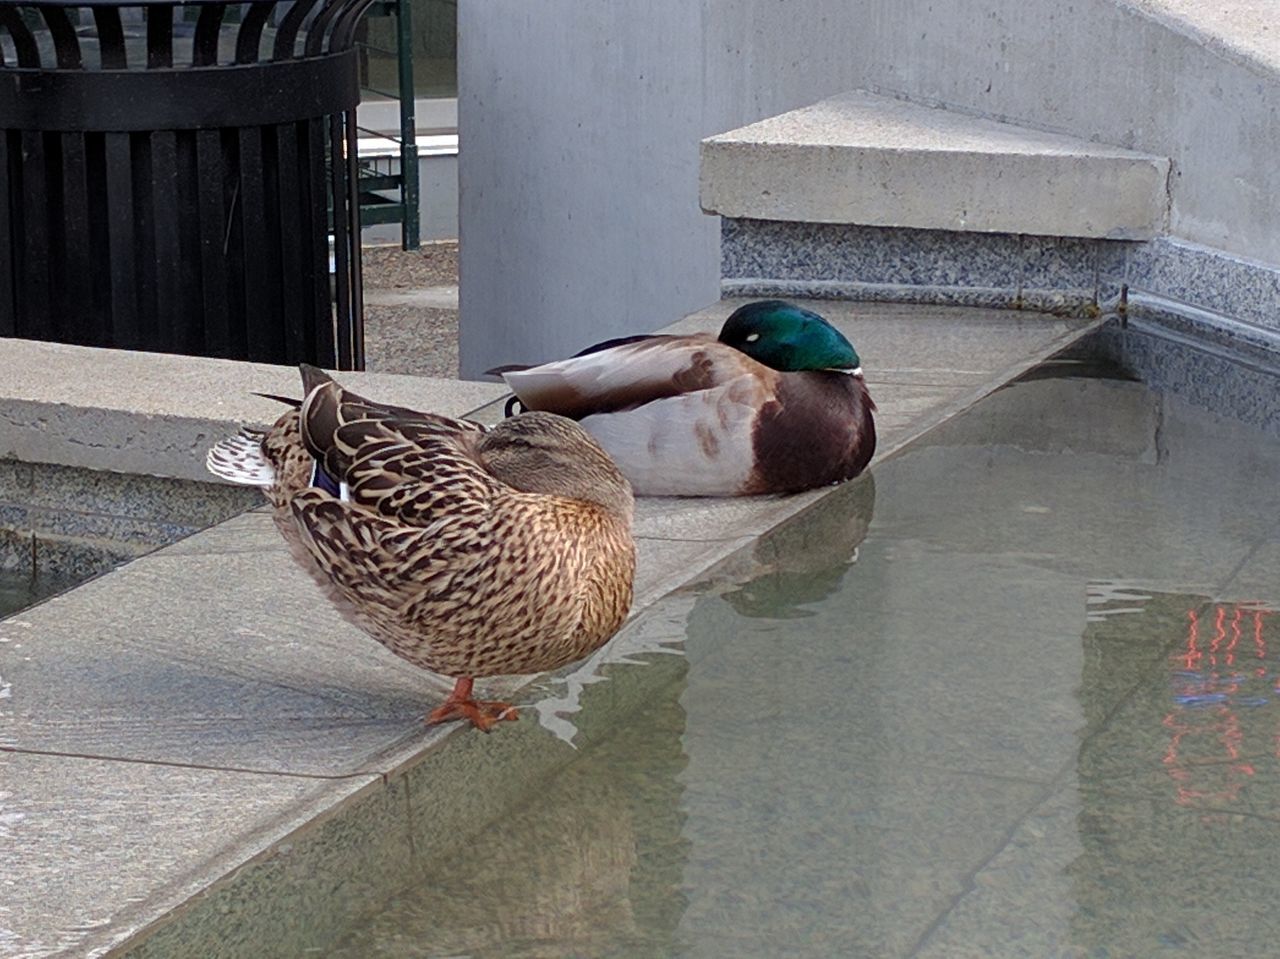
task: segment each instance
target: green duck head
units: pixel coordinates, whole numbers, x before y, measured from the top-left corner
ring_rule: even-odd
[[[720,341],[739,350],[761,363],[779,371],[836,370],[860,370],[861,361],[852,344],[822,316],[783,300],[765,300],[749,303],[737,309],[725,322],[719,335]]]

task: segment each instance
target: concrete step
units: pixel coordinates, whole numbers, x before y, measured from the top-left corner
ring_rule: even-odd
[[[866,93],[856,90],[701,141],[700,199],[703,210],[730,218],[1134,240],[1148,239],[1163,231],[1168,213],[1169,159]]]

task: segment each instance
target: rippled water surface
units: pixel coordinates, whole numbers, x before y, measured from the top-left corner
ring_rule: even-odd
[[[1280,937],[1280,616],[1280,444],[1127,382],[1058,366],[1000,392],[711,575],[699,588],[668,598],[650,615],[683,626],[686,653],[622,668],[583,694],[583,711],[618,709],[613,733],[581,746],[571,762],[358,927],[352,928],[332,956],[874,956],[971,957],[1274,956]],[[608,700],[610,685],[648,683],[642,705],[626,713]]]

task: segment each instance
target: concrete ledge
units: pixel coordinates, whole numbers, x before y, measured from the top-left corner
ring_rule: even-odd
[[[700,196],[704,211],[739,218],[1119,239],[1147,239],[1160,232],[1167,220],[1169,159],[855,91],[702,140]]]
[[[99,349],[6,338],[0,351],[0,458],[148,475],[208,481],[203,459],[210,444],[245,424],[269,424],[282,412],[280,404],[252,395],[257,391],[295,397],[301,389],[297,370],[292,367],[165,354]],[[341,379],[353,389],[392,402],[458,417],[504,393],[500,385],[387,374],[345,373]]]

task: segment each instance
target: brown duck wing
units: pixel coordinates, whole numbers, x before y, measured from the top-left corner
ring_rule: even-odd
[[[528,409],[544,410],[577,419],[590,415],[634,409],[661,399],[718,387],[759,366],[751,358],[707,335],[650,336],[524,370],[504,372],[503,379]]]
[[[300,409],[303,442],[317,459],[324,461],[334,445],[333,439],[338,427],[355,422],[374,421],[391,424],[408,438],[441,433],[482,433],[485,427],[472,422],[371,401],[340,386],[320,371],[307,375],[308,368],[304,366],[304,383],[307,387],[307,394]],[[324,380],[316,380],[314,373],[323,376]]]
[[[374,403],[329,382],[311,391],[301,409],[303,441],[336,484],[343,484],[350,502],[409,526],[419,527],[434,523],[444,513],[466,516],[484,510],[500,484],[476,461],[474,447],[484,431],[480,424]]]
[[[338,587],[354,600],[368,602],[391,611],[401,608],[411,594],[416,600],[429,601],[464,586],[473,587],[470,582],[485,565],[494,550],[494,533],[487,513],[440,512],[436,522],[422,527],[406,527],[395,517],[380,514],[334,498],[313,487],[289,502],[304,544]]]

